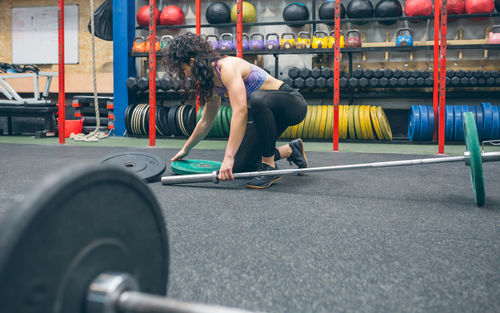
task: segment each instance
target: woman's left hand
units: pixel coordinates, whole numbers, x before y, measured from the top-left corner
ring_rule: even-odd
[[[218,178],[223,181],[228,180],[234,180],[233,172],[232,171],[234,163],[234,158],[231,158],[225,157],[221,165]]]

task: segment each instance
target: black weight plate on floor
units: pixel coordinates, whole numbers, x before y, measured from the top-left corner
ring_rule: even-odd
[[[136,105],[128,105],[125,111],[124,117],[125,119],[125,123],[127,131],[127,135],[129,133],[133,133],[131,129],[131,113],[135,108]]]
[[[47,178],[26,196],[24,200],[6,214],[0,222],[0,312],[83,312],[89,283],[99,274],[106,271],[125,272],[137,279],[142,291],[162,295],[166,294],[169,260],[168,240],[164,219],[159,205],[149,188],[132,174],[120,169],[76,166]]]
[[[156,155],[142,152],[119,152],[121,153],[110,154],[100,159],[99,163],[106,165],[115,166],[120,167],[136,174],[140,178],[146,181],[153,181],[158,179],[164,171],[166,167],[165,161]]]
[[[177,105],[175,105],[171,107],[168,113],[167,124],[168,129],[170,134],[171,134],[175,136],[179,136],[179,134],[176,127],[176,121],[175,123],[177,110],[180,107]]]

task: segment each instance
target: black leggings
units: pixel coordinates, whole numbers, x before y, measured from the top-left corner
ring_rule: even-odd
[[[276,147],[276,142],[280,135],[290,126],[298,124],[305,118],[307,111],[307,105],[305,100],[301,94],[296,90],[285,84],[284,84],[277,90],[258,90],[251,94],[248,102],[249,106],[248,111],[248,122],[245,135],[238,151],[235,157],[235,163],[233,167],[233,172],[253,171],[261,161],[262,157],[268,157],[275,156],[275,159],[279,159],[279,153]]]

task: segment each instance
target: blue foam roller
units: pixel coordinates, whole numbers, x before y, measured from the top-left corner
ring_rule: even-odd
[[[448,141],[453,141],[454,118],[454,116],[453,107],[449,105],[446,105],[445,108],[446,117],[445,126],[445,140]]]
[[[483,140],[488,140],[490,139],[491,129],[493,125],[493,119],[492,108],[491,104],[487,102],[483,102],[481,105],[483,110]]]
[[[423,141],[428,139],[427,138],[428,131],[429,125],[429,120],[427,107],[424,105],[419,105],[418,107],[420,111],[420,131],[419,140]]]
[[[413,105],[412,107],[411,105],[408,121],[408,132],[409,140],[412,141],[418,140],[418,138],[420,131],[420,112],[418,108],[418,106]]]
[[[492,109],[493,120],[492,125],[493,123],[492,130],[490,135],[490,139],[499,139],[500,137],[500,114],[499,107],[493,104]]]
[[[463,134],[462,115],[462,107],[459,105],[455,105],[453,106],[454,112],[454,141],[458,142],[463,141]]]

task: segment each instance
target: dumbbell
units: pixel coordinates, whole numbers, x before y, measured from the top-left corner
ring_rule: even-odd
[[[478,85],[485,85],[486,83],[486,79],[484,77],[480,77],[479,79],[478,77]]]
[[[391,69],[384,69],[383,72],[383,76],[387,78],[391,78],[393,75],[393,70]]]
[[[133,93],[137,92],[138,88],[137,83],[137,78],[135,77],[129,77],[126,81],[126,86],[128,91]]]
[[[408,87],[412,87],[416,85],[416,78],[414,77],[410,77],[407,79],[407,83]]]
[[[381,79],[379,78],[383,77],[383,71],[380,69],[378,69],[374,71],[373,76],[376,78]]]
[[[283,81],[283,82],[289,86],[291,87],[295,86],[292,84],[294,84],[294,80],[292,78],[288,77],[285,78],[281,80]]]
[[[400,77],[399,79],[398,77],[398,86],[401,87],[406,87],[408,85],[408,81],[407,81],[408,79],[404,77]]]
[[[425,86],[433,86],[433,79],[432,77],[429,77],[425,78]]]
[[[300,76],[300,69],[297,67],[292,67],[290,68],[289,68],[288,72],[288,76],[292,79],[294,79]]]
[[[355,88],[358,87],[359,83],[359,80],[357,78],[353,77],[352,77],[348,79],[348,83],[349,87]]]
[[[349,82],[347,78],[345,77],[341,77],[339,80],[339,87],[342,88],[346,88],[349,84]]]
[[[463,70],[459,70],[455,72],[455,76],[459,78],[461,78],[465,77],[465,71]]]
[[[171,89],[171,79],[169,75],[167,74],[165,74],[160,80],[160,89],[167,91]]]
[[[473,77],[478,78],[478,79],[482,77],[482,71],[478,70],[474,70],[476,71],[473,71]]]
[[[321,69],[317,67],[314,67],[311,71],[310,76],[316,79],[317,78],[321,76]]]
[[[305,81],[302,77],[298,77],[293,80],[293,84],[295,88],[303,89],[305,85]]]
[[[363,76],[368,79],[371,79],[372,78],[374,74],[373,70],[369,69],[364,69],[363,72]]]
[[[410,77],[411,77],[412,73],[413,72],[409,70],[406,70],[402,71],[402,77],[406,78],[406,79]]]
[[[491,86],[495,85],[495,78],[494,78],[490,76],[490,78],[489,76],[486,80],[486,85]]]
[[[418,77],[416,80],[416,85],[419,86],[424,86],[425,84],[425,79],[422,77]]]
[[[420,77],[420,71],[416,70],[412,71],[411,70],[411,74],[410,76],[416,79],[416,78]]]
[[[398,78],[402,77],[403,73],[404,72],[399,69],[397,69],[393,71],[393,77]]]
[[[491,76],[491,72],[487,70],[483,71],[482,72],[482,77],[486,79],[490,77]]]
[[[175,77],[171,79],[171,88],[175,91],[181,90],[180,89],[182,85],[182,83],[180,79],[181,78]]]
[[[317,79],[316,77],[316,82],[315,87],[318,88],[322,89],[326,88],[327,80],[325,77],[318,77]],[[332,87],[333,89],[333,86]]]
[[[373,77],[369,79],[369,83],[370,87],[377,87],[379,84],[379,79],[375,77]]]
[[[468,84],[470,85],[468,86],[474,86],[478,85],[478,81],[477,77],[472,76],[472,77],[469,78],[468,80],[469,80]]]
[[[473,71],[469,70],[468,70],[466,71],[465,72],[465,77],[469,78],[473,77]]]
[[[144,92],[148,90],[149,86],[149,82],[148,78],[144,77],[140,77],[137,81],[138,90],[142,92]]]
[[[307,68],[304,68],[300,70],[300,77],[304,79],[307,79],[310,75],[311,77],[311,70]]]
[[[305,86],[308,88],[314,88],[316,84],[316,79],[312,77],[309,77],[305,79]]]
[[[335,78],[332,77],[328,78],[326,84],[328,89],[332,90],[334,86],[334,79]],[[340,87],[340,82],[339,85]]]
[[[430,71],[426,70],[422,70],[424,71],[420,71],[420,77],[424,78],[424,79],[429,77],[430,75]]]
[[[389,78],[389,86],[394,87],[396,87],[398,84],[398,78],[394,77],[390,77],[392,78]]]
[[[323,77],[327,79],[328,79],[333,76],[333,72],[330,68],[326,67],[323,67],[321,70],[321,77]]]
[[[369,81],[366,77],[362,77],[358,79],[359,86],[363,88],[367,87],[369,85]]]
[[[460,85],[464,86],[468,86],[469,84],[469,78],[468,78],[464,76],[465,77],[460,78]]]
[[[363,70],[359,69],[361,68],[357,68],[355,69],[354,69],[351,76],[358,79],[362,77],[363,75]]]
[[[382,87],[387,87],[389,84],[389,79],[386,77],[381,77],[379,80],[379,85]]]

